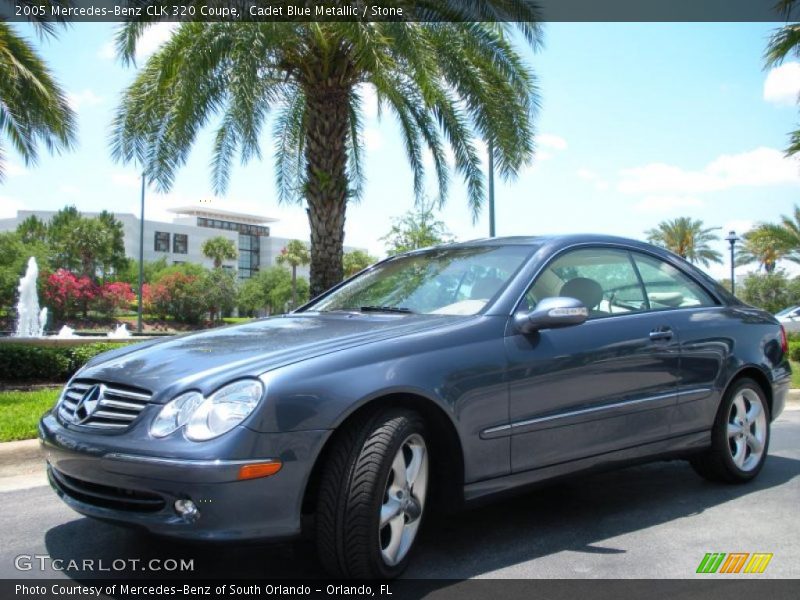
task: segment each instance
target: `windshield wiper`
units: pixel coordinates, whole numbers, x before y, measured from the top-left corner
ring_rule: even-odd
[[[361,306],[360,309],[363,312],[377,312],[400,313],[409,314],[415,312],[410,309],[405,307],[383,306]]]

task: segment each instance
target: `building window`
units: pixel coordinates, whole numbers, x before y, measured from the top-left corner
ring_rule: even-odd
[[[155,233],[154,250],[157,252],[169,252],[170,242],[170,233],[166,232],[160,232],[156,231]]]
[[[239,233],[239,237],[238,252],[239,250],[238,271],[239,279],[248,279],[252,277],[259,271],[260,261],[260,243],[258,235],[248,235]]]
[[[185,234],[177,234],[177,233],[173,235],[173,253],[180,254],[187,254],[188,242],[188,236]]]
[[[202,217],[197,217],[197,225],[201,227],[220,229],[239,232],[241,234],[256,236],[269,236],[270,232],[268,227],[239,223],[214,219],[210,219]]]

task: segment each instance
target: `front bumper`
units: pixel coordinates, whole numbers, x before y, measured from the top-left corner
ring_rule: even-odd
[[[87,435],[66,429],[53,415],[46,415],[39,424],[39,435],[47,461],[50,483],[62,500],[79,513],[94,518],[142,527],[156,534],[191,539],[221,540],[262,539],[291,537],[300,533],[302,499],[313,464],[330,431],[320,430],[283,433],[260,433],[242,427],[225,435],[237,437],[237,448],[248,448],[247,457],[211,458],[150,456],[120,448],[120,436]],[[237,480],[241,465],[271,460],[280,459],[284,465],[279,472],[269,477],[245,480]],[[177,514],[174,505],[177,499],[191,499],[199,510],[199,518],[191,520]]]

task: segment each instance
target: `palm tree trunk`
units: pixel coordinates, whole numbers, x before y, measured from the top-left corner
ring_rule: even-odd
[[[347,139],[349,128],[349,88],[322,85],[306,90],[306,116],[307,120],[305,154],[307,163],[306,188],[307,211],[311,232],[310,293],[312,298],[340,282],[343,277],[342,261],[346,204],[348,192],[347,165]]]

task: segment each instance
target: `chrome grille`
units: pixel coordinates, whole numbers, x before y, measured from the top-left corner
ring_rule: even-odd
[[[151,398],[151,394],[118,385],[87,381],[74,381],[64,392],[58,411],[59,417],[66,423],[108,430],[122,430],[128,427],[139,415]],[[92,389],[96,390],[87,399],[86,397]]]

